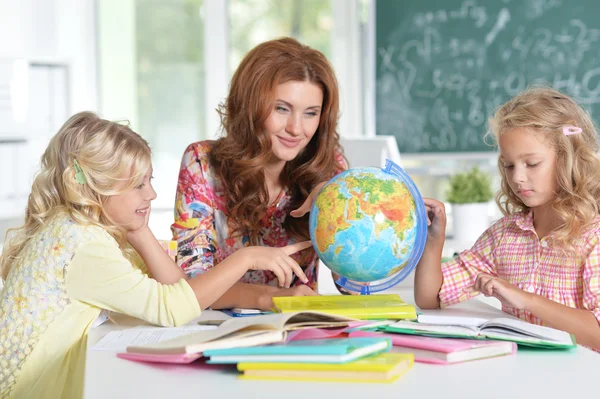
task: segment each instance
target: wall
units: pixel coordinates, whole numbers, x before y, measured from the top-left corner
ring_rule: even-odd
[[[95,15],[96,1],[90,0],[0,0],[0,60],[11,63],[18,59],[30,64],[60,66],[66,73],[68,84],[66,105],[60,114],[60,121],[49,118],[45,128],[39,124],[39,119],[30,115],[28,120],[20,124],[12,135],[25,141],[27,157],[14,156],[16,164],[11,166],[20,170],[34,170],[47,140],[53,135],[64,120],[64,114],[69,115],[82,110],[97,111],[98,103],[96,57],[96,28]],[[7,228],[20,224],[23,217],[25,194],[19,193],[19,203],[13,202],[14,212],[0,214],[0,244],[4,239],[4,233]],[[6,175],[0,175],[0,185],[5,187],[10,184]],[[7,80],[7,76],[0,76],[0,81]],[[64,91],[56,101],[65,97]],[[29,75],[33,82],[35,72]],[[11,123],[1,119],[0,123]],[[30,185],[28,181],[21,184]],[[40,100],[36,96],[32,100]],[[35,106],[31,101],[30,106]]]

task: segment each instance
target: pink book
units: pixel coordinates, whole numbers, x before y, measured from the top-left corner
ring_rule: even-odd
[[[188,353],[180,354],[157,354],[135,353],[130,353],[125,352],[121,353],[117,353],[117,357],[125,359],[130,360],[141,362],[164,363],[183,364],[187,364],[192,362],[203,356],[201,353],[187,354]]]
[[[438,364],[449,364],[513,354],[516,353],[517,347],[516,343],[505,341],[493,341],[462,339],[439,338],[398,334],[364,331],[354,331],[349,334],[349,337],[386,337],[392,340],[393,347],[392,352],[413,353],[415,362]]]

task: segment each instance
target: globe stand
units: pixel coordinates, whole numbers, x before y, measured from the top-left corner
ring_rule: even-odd
[[[395,274],[387,278],[369,282],[355,282],[341,275],[336,281],[337,284],[347,290],[356,292],[362,295],[368,295],[372,293],[382,291],[390,288],[402,281],[412,272],[418,263],[423,253],[426,241],[427,229],[427,214],[421,194],[412,180],[400,166],[388,159],[385,166],[382,171],[397,177],[406,185],[415,202],[417,217],[417,238],[413,246],[410,257],[403,268]]]

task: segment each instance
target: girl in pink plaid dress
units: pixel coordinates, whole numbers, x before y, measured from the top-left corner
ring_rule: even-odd
[[[571,98],[551,88],[532,88],[517,96],[502,106],[490,120],[491,134],[499,146],[498,164],[501,176],[501,188],[496,199],[505,216],[484,232],[471,249],[465,251],[453,260],[441,264],[440,259],[445,237],[446,219],[444,205],[433,199],[425,199],[430,223],[425,251],[416,269],[415,282],[415,301],[420,308],[438,308],[464,301],[481,293],[500,299],[504,311],[532,323],[545,325],[574,334],[578,343],[600,350],[600,162],[596,129],[588,113]]]

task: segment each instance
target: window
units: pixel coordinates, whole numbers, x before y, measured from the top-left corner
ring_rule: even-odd
[[[154,184],[158,197],[154,202],[150,225],[155,234],[160,238],[170,238],[169,226],[173,220],[173,205],[180,160],[186,146],[193,142],[214,137],[218,127],[218,116],[214,110],[226,95],[230,77],[247,51],[264,41],[284,36],[291,36],[306,44],[323,52],[333,62],[333,43],[344,43],[347,35],[337,34],[337,42],[332,42],[334,22],[333,4],[343,11],[355,7],[355,1],[337,0],[228,0],[103,0],[97,2],[100,115],[111,120],[129,120],[132,128],[148,140],[153,150]],[[347,13],[336,11],[335,20],[351,27]],[[357,49],[337,45],[336,50],[339,54]],[[344,114],[351,115],[359,111],[350,109]]]
[[[261,42],[284,36],[290,36],[322,52],[330,59],[330,34],[333,24],[331,1],[315,0],[229,0],[230,38],[230,67],[233,72],[241,60],[248,51]]]
[[[188,144],[204,138],[204,45],[203,0],[122,0],[98,2],[98,34],[101,116],[111,120],[129,120],[131,128],[148,140],[153,151],[154,185],[159,197],[154,201],[151,224],[161,228],[152,228],[159,238],[170,238],[169,226],[172,220],[176,181],[182,154]]]

